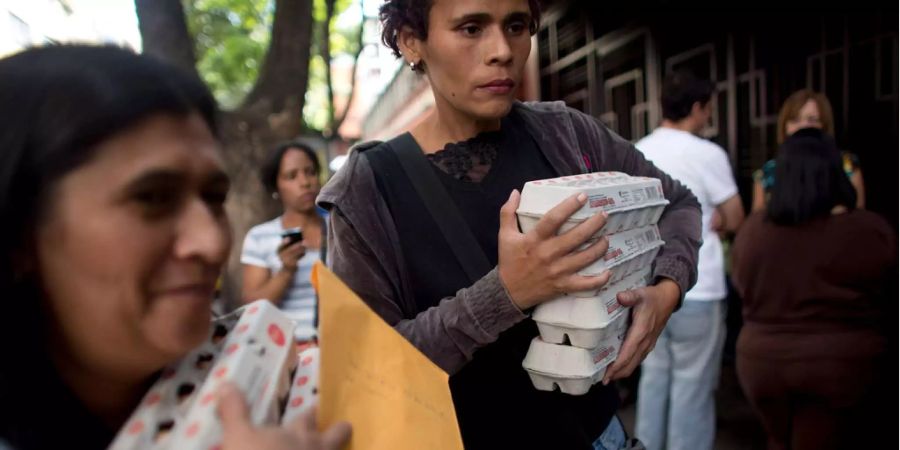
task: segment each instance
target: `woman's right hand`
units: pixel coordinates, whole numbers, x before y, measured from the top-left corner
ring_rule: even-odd
[[[280,426],[256,426],[251,423],[248,409],[242,393],[232,384],[226,382],[218,391],[218,412],[223,428],[222,450],[339,450],[350,440],[351,428],[347,422],[339,422],[322,433],[318,432],[315,419],[315,409],[310,410],[290,423]]]
[[[286,270],[295,271],[298,266],[298,261],[306,254],[306,248],[301,240],[292,244],[288,238],[284,238],[278,249],[278,256],[282,263],[282,267]]]
[[[608,249],[608,240],[605,236],[583,250],[574,251],[586,242],[605,225],[607,216],[605,212],[597,213],[566,233],[557,236],[558,231],[568,218],[585,204],[587,197],[583,193],[570,197],[544,215],[533,229],[526,234],[519,231],[515,212],[519,205],[520,193],[514,190],[500,213],[499,252],[498,268],[501,281],[518,308],[524,310],[568,292],[598,289],[608,282],[610,275],[609,270],[598,276],[581,276],[577,272],[603,257]]]

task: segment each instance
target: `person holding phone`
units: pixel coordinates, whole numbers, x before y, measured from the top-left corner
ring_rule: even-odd
[[[315,336],[316,297],[310,278],[313,264],[325,254],[322,249],[324,221],[315,205],[315,200],[321,186],[319,176],[321,168],[315,153],[310,146],[301,142],[289,142],[275,147],[261,169],[260,176],[267,191],[282,203],[284,211],[282,215],[252,228],[245,237],[241,258],[243,269],[242,301],[247,303],[260,299],[267,299],[280,307],[296,324],[295,339],[301,343],[312,341]]]

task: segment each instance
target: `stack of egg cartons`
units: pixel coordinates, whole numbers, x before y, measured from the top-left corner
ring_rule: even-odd
[[[609,239],[609,250],[601,259],[581,270],[578,274],[592,276],[611,270],[611,278],[605,286],[597,290],[571,293],[539,305],[534,311],[533,318],[537,323],[540,333],[532,342],[523,364],[537,389],[551,391],[557,388],[566,394],[583,395],[604,376],[607,367],[616,359],[628,326],[629,308],[621,307],[616,298],[616,293],[647,285],[652,263],[663,243],[656,225],[668,201],[664,198],[660,181],[652,178],[630,176],[620,172],[600,172],[528,182],[523,189],[517,216],[523,233],[533,229],[542,216],[570,196],[584,192],[588,198],[586,204],[563,225],[559,232],[564,233],[600,211],[608,212],[608,222],[582,249],[604,236]]]
[[[213,321],[209,338],[180,361],[165,370],[155,384],[151,387],[109,447],[110,450],[203,450],[221,447],[222,427],[216,412],[216,390],[226,380],[240,388],[248,403],[248,418],[256,425],[270,425],[280,423],[283,417],[293,417],[304,401],[296,398],[310,397],[304,386],[310,381],[307,366],[313,366],[315,354],[304,354],[297,371],[298,357],[293,339],[294,323],[268,300],[260,300]]]

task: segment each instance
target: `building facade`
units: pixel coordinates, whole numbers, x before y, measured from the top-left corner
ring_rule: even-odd
[[[634,142],[650,132],[662,120],[658,101],[663,77],[672,70],[689,68],[695,75],[713,80],[718,88],[713,100],[714,113],[705,135],[727,149],[745,201],[749,203],[753,172],[775,155],[777,114],[784,99],[797,89],[808,88],[825,93],[834,107],[837,144],[859,156],[867,188],[867,207],[883,214],[896,228],[897,224],[898,84],[897,8],[860,10],[750,9],[739,10],[705,9],[681,2],[651,1],[627,6],[591,1],[554,2],[546,11],[538,37],[541,99],[560,100],[601,120],[618,133]]]

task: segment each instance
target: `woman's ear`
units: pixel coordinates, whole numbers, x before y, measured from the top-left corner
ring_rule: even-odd
[[[404,57],[406,65],[412,64],[417,66],[421,64],[423,57],[422,53],[424,49],[423,46],[423,40],[419,38],[411,28],[407,27],[403,27],[400,31],[398,37],[397,42],[402,54]]]

